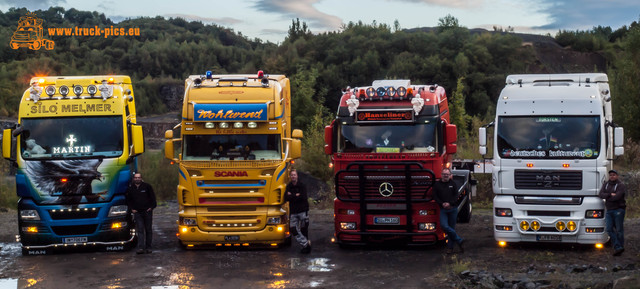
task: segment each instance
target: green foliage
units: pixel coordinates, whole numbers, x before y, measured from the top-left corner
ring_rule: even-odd
[[[165,159],[163,151],[147,151],[138,158],[138,167],[143,177],[143,180],[151,185],[154,189],[156,196],[159,201],[164,200],[172,200],[176,198],[178,181],[178,165],[171,165],[169,160]]]
[[[456,125],[458,130],[458,139],[467,139],[469,133],[468,128],[468,122],[471,118],[466,114],[465,103],[463,77],[458,79],[456,88],[452,95],[449,99],[449,109],[450,119],[451,123]]]
[[[17,208],[17,204],[19,199],[16,193],[15,178],[10,174],[10,170],[11,162],[4,160],[0,160],[0,208]]]

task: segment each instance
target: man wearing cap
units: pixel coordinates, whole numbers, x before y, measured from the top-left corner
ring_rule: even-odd
[[[624,250],[624,233],[623,226],[626,206],[625,197],[626,189],[623,183],[618,178],[618,174],[616,170],[609,170],[609,180],[604,183],[599,193],[600,197],[605,200],[606,213],[605,217],[606,225],[606,230],[610,237],[614,251],[613,256],[620,256]]]

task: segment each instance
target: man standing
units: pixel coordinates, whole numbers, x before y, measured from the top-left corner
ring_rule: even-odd
[[[618,178],[618,174],[616,170],[609,170],[609,181],[604,183],[599,193],[600,197],[605,200],[606,213],[605,217],[606,225],[606,230],[610,237],[614,250],[613,256],[620,256],[624,250],[624,233],[623,226],[626,206],[625,197],[626,189],[623,183]]]
[[[308,213],[309,208],[307,192],[305,186],[298,179],[298,172],[293,168],[290,173],[290,183],[287,185],[285,195],[285,200],[289,202],[290,210],[290,228],[298,243],[302,246],[301,253],[310,253],[311,249],[311,243],[308,237],[309,218]]]
[[[134,173],[133,180],[126,192],[126,196],[127,204],[133,213],[136,226],[136,231],[138,239],[136,254],[151,253],[152,237],[152,210],[157,206],[156,197],[151,185],[142,181],[141,173]]]
[[[440,182],[435,182],[433,188],[433,197],[440,207],[440,226],[447,235],[447,254],[453,253],[455,243],[459,246],[461,253],[464,252],[463,245],[464,239],[456,234],[455,227],[457,221],[459,192],[458,188],[452,179],[451,169],[446,168],[442,170]]]

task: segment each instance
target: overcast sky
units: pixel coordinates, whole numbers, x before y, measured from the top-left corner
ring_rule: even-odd
[[[598,25],[611,27],[615,29],[640,19],[640,0],[634,0],[256,0],[252,1],[240,0],[194,0],[186,1],[144,0],[140,1],[122,0],[89,1],[73,0],[0,0],[0,10],[6,11],[11,7],[25,7],[30,10],[45,9],[51,6],[60,6],[66,9],[74,8],[87,11],[99,11],[115,21],[143,16],[181,17],[190,20],[196,20],[231,28],[251,38],[258,38],[278,43],[283,41],[292,19],[299,18],[308,24],[312,32],[316,33],[339,30],[344,23],[361,21],[368,24],[374,22],[388,24],[393,27],[394,20],[398,20],[401,28],[432,27],[437,26],[438,19],[450,14],[458,19],[461,26],[472,28],[513,27],[515,32],[543,34],[550,33],[554,35],[559,30],[586,30]]]

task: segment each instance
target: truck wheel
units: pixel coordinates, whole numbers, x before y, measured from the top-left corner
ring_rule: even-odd
[[[472,213],[472,208],[471,201],[470,197],[468,197],[465,204],[463,206],[458,214],[458,222],[461,223],[469,223],[471,219]]]
[[[43,46],[44,46],[46,50],[53,50],[55,45],[55,42],[51,40],[44,39],[43,42]]]
[[[39,41],[35,41],[31,43],[30,48],[30,49],[35,50],[39,50],[41,46],[41,42]]]

